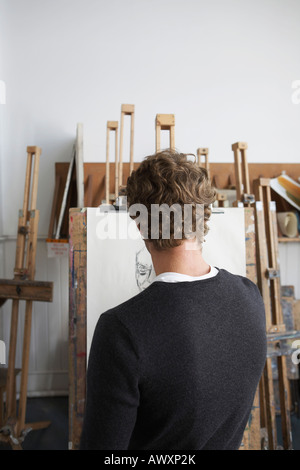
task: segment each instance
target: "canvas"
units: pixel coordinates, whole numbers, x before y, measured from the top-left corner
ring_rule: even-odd
[[[87,208],[87,357],[89,351],[94,330],[99,317],[104,312],[116,306],[134,296],[149,286],[155,277],[152,261],[134,221],[130,218],[126,212],[113,212],[104,213],[98,208]],[[223,208],[213,213],[209,222],[210,229],[203,245],[203,257],[208,263],[217,267],[226,269],[235,274],[246,275],[245,227],[243,208]]]

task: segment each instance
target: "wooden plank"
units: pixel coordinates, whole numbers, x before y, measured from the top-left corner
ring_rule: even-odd
[[[86,328],[86,293],[87,271],[87,214],[86,209],[70,209],[70,221],[69,248],[70,252],[69,261],[69,388],[69,449],[75,450],[79,448],[85,406],[86,392],[86,371],[87,363]]]
[[[53,282],[40,281],[28,280],[14,280],[0,279],[0,298],[5,299],[9,299],[28,300],[37,301],[52,302],[53,298]]]
[[[15,368],[16,358],[17,336],[18,320],[19,300],[13,300],[12,303],[11,324],[10,331],[9,354],[8,357],[8,367],[6,389],[6,417],[10,418],[11,417],[15,416],[16,411],[15,394]]]
[[[106,165],[105,161],[96,163],[88,162],[84,162],[84,171],[85,199],[88,185],[88,176],[93,174],[93,186],[92,195],[93,207],[97,207],[105,197],[105,185]],[[250,192],[253,193],[253,179],[259,176],[272,177],[278,176],[284,169],[293,178],[297,179],[300,173],[300,164],[272,164],[248,163],[250,184]],[[228,188],[229,182],[233,187],[235,183],[234,163],[214,163],[210,161],[210,176],[212,181],[217,178],[217,187],[220,189]],[[65,162],[57,162],[55,165],[55,175],[62,177],[62,181],[61,188],[64,187],[68,170],[69,163]],[[114,193],[115,189],[114,185],[115,165],[112,161],[110,165],[109,172],[111,183],[111,193]],[[126,185],[130,170],[128,162],[123,162],[123,184]],[[58,205],[61,204],[63,188],[59,190]],[[134,162],[134,171],[139,167],[140,162]],[[281,208],[276,199],[277,211]],[[68,232],[68,221],[66,225],[67,228],[66,235]],[[85,206],[87,206],[86,198],[85,200]],[[73,206],[76,207],[76,200]],[[275,201],[273,192],[272,197]]]

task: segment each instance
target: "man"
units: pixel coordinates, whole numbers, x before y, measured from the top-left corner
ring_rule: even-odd
[[[208,230],[207,224],[215,194],[205,171],[182,154],[171,151],[165,151],[146,158],[128,179],[127,192],[129,210],[138,204],[148,209],[147,221],[141,219],[132,211],[152,258],[156,277],[150,286],[133,298],[101,315],[95,331],[88,366],[86,411],[80,449],[131,450],[149,449],[157,450],[239,449],[266,357],[266,343],[264,305],[257,287],[248,279],[208,265],[202,256],[201,243]],[[192,206],[192,222],[188,234],[175,220],[175,215],[167,217],[170,228],[169,238],[162,237],[164,217],[160,217],[158,227],[153,227],[154,219],[151,215],[151,208],[163,205],[182,207]],[[196,206],[203,207],[202,217],[197,217]]]

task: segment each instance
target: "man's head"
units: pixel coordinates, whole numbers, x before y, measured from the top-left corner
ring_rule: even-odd
[[[193,233],[197,233],[197,238],[201,241],[208,230],[207,222],[210,217],[211,211],[210,206],[215,199],[215,191],[212,187],[205,169],[200,167],[194,162],[188,159],[187,155],[171,150],[166,150],[145,158],[136,171],[133,171],[127,182],[127,203],[129,208],[136,204],[143,205],[147,210],[147,233],[142,233],[144,238],[148,239],[156,250],[162,250],[179,246],[183,240],[191,238],[184,228],[184,222],[188,211],[191,215],[192,221],[191,226]],[[171,212],[163,211],[159,215],[159,223],[156,235],[152,235],[155,231],[153,226],[154,220],[154,207],[161,206],[172,208]],[[163,226],[164,218],[169,218],[170,229],[168,238],[164,236]],[[197,206],[202,208],[202,217],[197,217]],[[190,213],[186,208],[190,208]]]

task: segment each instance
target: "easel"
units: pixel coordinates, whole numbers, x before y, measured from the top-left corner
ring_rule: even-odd
[[[277,229],[276,208],[275,203],[271,201],[271,193],[268,179],[261,178],[253,181],[254,194],[250,194],[250,186],[248,166],[246,156],[247,143],[238,142],[232,145],[232,150],[234,151],[237,200],[235,205],[242,205],[248,207],[255,202],[255,223],[258,283],[259,288],[264,301],[266,316],[266,326],[267,334],[285,331],[280,301],[280,282],[278,262],[278,250]],[[259,387],[260,411],[260,420],[262,439],[262,447],[271,450],[277,450],[277,439],[273,377],[271,359],[268,356]],[[292,444],[291,437],[291,429],[287,403],[287,379],[285,357],[277,356],[279,379],[280,403],[282,422],[282,432],[284,449],[291,449]],[[239,152],[241,152],[241,161]]]
[[[200,157],[204,156],[204,167],[206,169],[209,180],[210,178],[210,171],[209,156],[208,158],[209,153],[209,149],[207,148],[198,148],[197,151],[197,162],[200,167],[203,167],[203,165],[201,161],[203,159]],[[224,204],[227,198],[225,194],[218,192],[216,196],[217,198],[218,203],[218,207],[224,207]]]
[[[202,166],[201,157],[204,156],[204,167],[206,170],[209,178],[210,178],[210,174],[209,159],[208,155],[209,153],[209,149],[207,148],[198,148],[197,151],[197,162],[199,166]]]
[[[3,382],[6,381],[6,397],[5,424],[1,428],[0,441],[10,443],[13,449],[22,450],[21,444],[28,432],[49,426],[49,421],[25,424],[27,393],[32,312],[33,301],[52,301],[53,283],[34,281],[39,211],[35,209],[37,196],[39,163],[41,151],[40,147],[27,147],[27,161],[23,207],[19,212],[19,216],[14,276],[14,280],[0,280],[0,298],[5,299],[12,298],[12,311],[9,350],[8,369],[1,369],[4,373]],[[24,331],[20,393],[18,416],[16,412],[16,376],[21,370],[15,368],[17,340],[18,313],[20,300],[26,300]]]
[[[175,116],[172,114],[157,114],[156,117],[155,124],[156,146],[156,152],[159,152],[161,149],[161,131],[164,130],[168,130],[169,132],[169,148],[175,150]]]
[[[133,153],[134,147],[134,117],[135,109],[134,105],[124,104],[121,107],[120,135],[119,158],[119,170],[118,183],[117,194],[119,194],[119,190],[123,185],[123,138],[124,120],[124,116],[130,116],[131,125],[130,130],[130,155],[129,176],[132,172],[134,167],[134,157]]]
[[[87,233],[89,229],[87,221],[87,208],[72,208],[70,211],[70,234],[69,249],[72,254],[69,258],[69,297],[70,301],[69,316],[69,356],[70,360],[69,367],[69,448],[75,450],[79,448],[84,413],[86,394],[87,345],[87,304],[86,300],[87,278]],[[248,278],[255,282],[256,277],[255,254],[255,236],[253,222],[253,208],[244,208],[245,228],[246,273]],[[256,427],[257,421],[256,414],[259,422],[259,411],[258,407],[253,407],[247,429],[243,446],[244,449],[252,448],[254,438],[258,435]]]
[[[265,178],[254,179],[253,185],[256,202],[257,259],[258,275],[258,283],[265,305],[267,335],[285,333],[286,328],[283,322],[282,308],[280,300],[280,276],[278,258],[278,244],[277,233],[276,204],[271,199],[270,180]],[[277,437],[274,394],[272,365],[270,356],[268,357],[260,385],[261,401],[261,418],[262,428],[267,429],[268,443],[269,450],[277,450]],[[277,355],[277,362],[280,405],[283,444],[284,450],[292,450],[292,445],[291,426],[288,405],[288,382],[286,364],[286,359],[284,355]]]
[[[247,162],[246,151],[248,147],[247,143],[243,142],[237,142],[232,145],[232,149],[234,153],[234,161],[236,182],[237,202],[240,201],[246,206],[250,206],[254,201],[254,195],[250,193],[250,186],[248,166]]]
[[[106,165],[105,186],[106,190],[105,194],[106,204],[110,204],[111,200],[116,200],[118,196],[118,121],[107,121],[106,142]],[[110,145],[110,132],[115,132],[115,195],[110,194],[110,153],[109,149]]]

